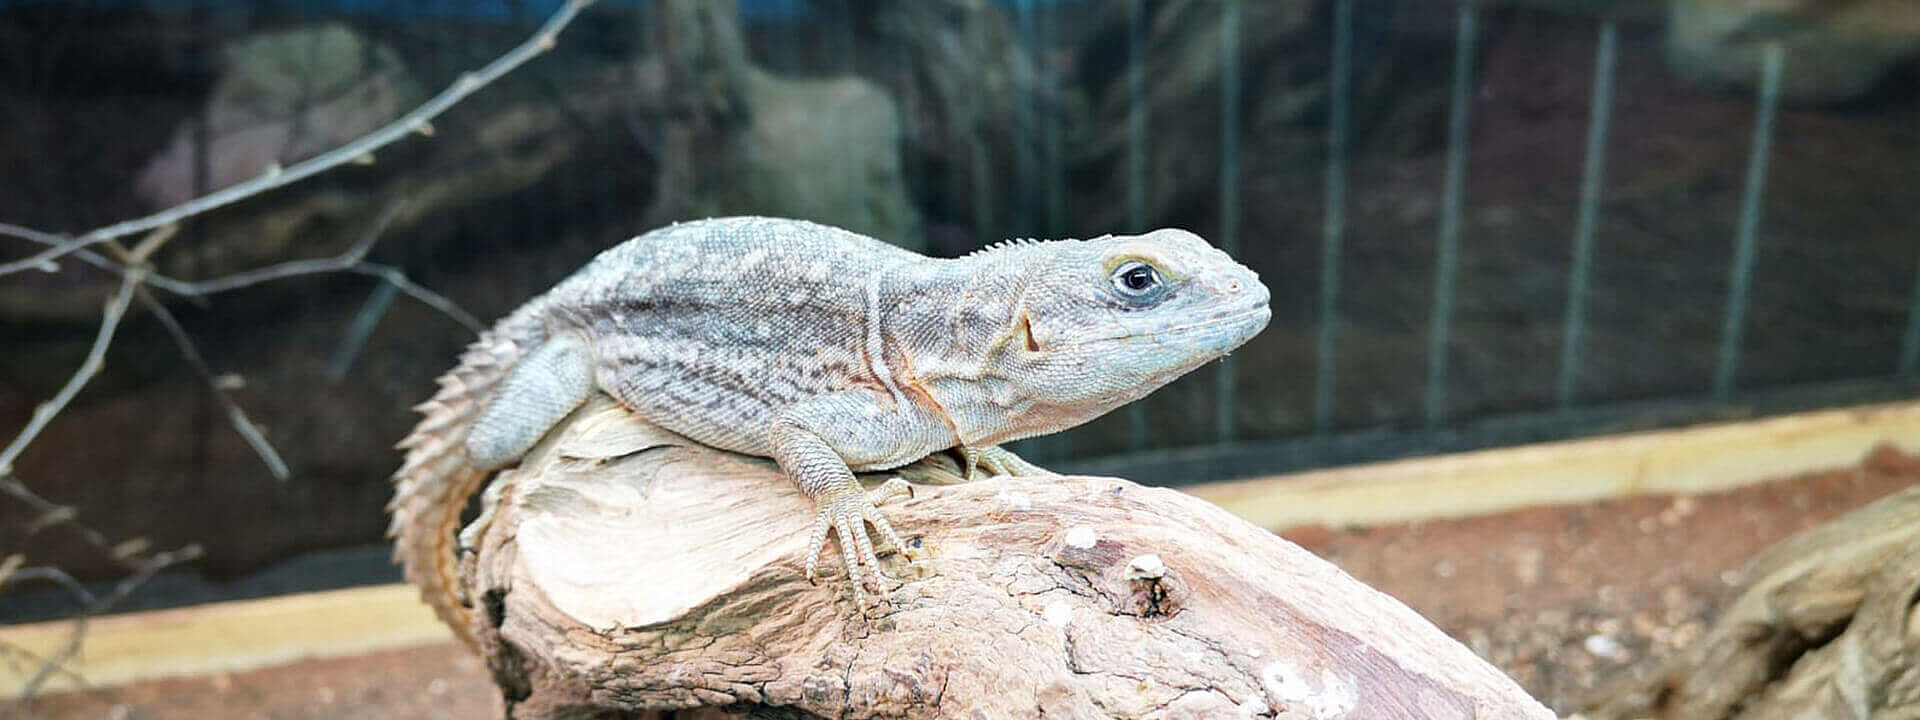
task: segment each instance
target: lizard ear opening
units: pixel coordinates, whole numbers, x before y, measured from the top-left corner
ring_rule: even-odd
[[[1030,317],[1023,311],[1018,318],[1018,329],[1024,341],[1026,350],[1030,352],[1038,352],[1040,348],[1034,336],[1031,324]]]

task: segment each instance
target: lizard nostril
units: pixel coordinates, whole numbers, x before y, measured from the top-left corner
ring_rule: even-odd
[[[1238,279],[1227,281],[1225,289],[1228,294],[1238,294],[1242,289],[1242,284]]]

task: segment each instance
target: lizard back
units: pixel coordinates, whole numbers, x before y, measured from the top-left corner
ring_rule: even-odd
[[[606,252],[582,271],[577,293],[553,321],[556,328],[583,331],[594,348],[596,383],[623,404],[662,426],[713,447],[754,455],[769,454],[767,430],[776,412],[793,401],[861,387],[890,393],[897,381],[877,325],[884,307],[883,286],[900,283],[930,259],[853,232],[799,220],[748,217],[687,222],[653,231]]]

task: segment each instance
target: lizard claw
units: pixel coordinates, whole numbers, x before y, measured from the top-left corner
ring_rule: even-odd
[[[903,493],[912,496],[911,486],[895,477],[869,495],[861,491],[856,482],[828,494],[820,500],[810,540],[805,572],[807,580],[812,584],[817,576],[819,558],[824,550],[829,529],[837,539],[856,603],[863,610],[869,606],[865,590],[866,574],[861,567],[864,563],[871,572],[876,586],[887,577],[866,527],[870,523],[879,532],[881,539],[911,561],[907,548],[876,505]]]

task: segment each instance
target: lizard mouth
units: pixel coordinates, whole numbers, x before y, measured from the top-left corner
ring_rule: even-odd
[[[1272,313],[1266,302],[1252,307],[1240,309],[1200,320],[1166,327],[1155,327],[1130,330],[1073,343],[1069,346],[1082,346],[1119,343],[1137,339],[1150,341],[1155,344],[1191,344],[1199,339],[1230,336],[1249,337],[1264,327]]]
[[[1166,328],[1152,334],[1179,336],[1240,325],[1243,320],[1259,317],[1262,327],[1271,315],[1271,309],[1263,303],[1255,307],[1225,314],[1197,322]]]

